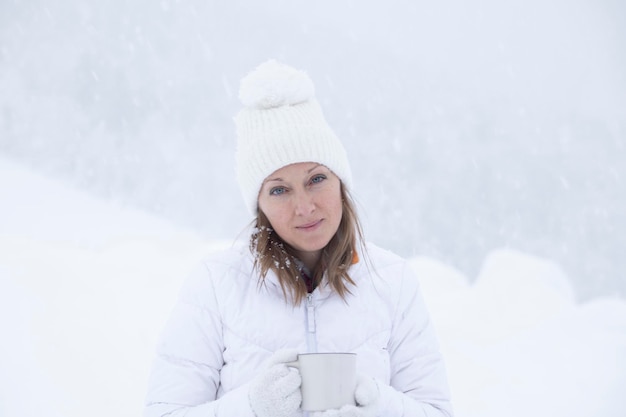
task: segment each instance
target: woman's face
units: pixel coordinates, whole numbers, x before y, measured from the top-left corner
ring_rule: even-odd
[[[288,244],[296,250],[296,255],[311,269],[319,259],[322,249],[327,245],[338,229],[342,216],[342,207],[340,181],[338,177],[322,164],[305,162],[288,165],[274,172],[263,182],[258,199],[259,208],[266,216],[275,232]]]

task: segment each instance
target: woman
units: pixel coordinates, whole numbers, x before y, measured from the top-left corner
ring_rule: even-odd
[[[265,62],[241,81],[240,98],[245,106],[235,118],[237,130],[237,177],[245,202],[257,219],[248,247],[237,248],[209,256],[188,279],[159,343],[148,392],[145,416],[302,417],[299,372],[285,364],[305,352],[356,352],[360,376],[355,393],[356,404],[313,414],[328,417],[385,416],[452,416],[444,366],[416,278],[403,259],[364,242],[350,193],[351,173],[345,150],[328,125],[314,96],[314,86],[306,74],[274,61]]]

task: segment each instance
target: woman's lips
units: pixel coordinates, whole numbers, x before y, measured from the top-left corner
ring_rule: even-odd
[[[322,222],[322,220],[319,220],[312,222],[302,225],[296,227],[297,229],[307,231],[313,230],[317,228]]]

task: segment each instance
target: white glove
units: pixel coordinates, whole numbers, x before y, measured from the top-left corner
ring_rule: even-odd
[[[357,405],[348,405],[344,406],[339,409],[334,409],[313,413],[313,417],[376,417],[378,410],[378,403],[380,395],[379,389],[376,381],[372,378],[361,374],[358,379],[355,391],[355,398]]]
[[[273,354],[268,363],[269,367],[259,375],[250,383],[249,390],[249,400],[251,408],[257,417],[292,417],[301,405],[301,378],[299,373],[296,369],[285,366],[287,362],[291,362],[297,360],[298,351],[292,350],[279,350]]]

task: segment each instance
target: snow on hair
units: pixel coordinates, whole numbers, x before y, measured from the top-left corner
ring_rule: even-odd
[[[306,73],[273,60],[269,60],[260,65],[241,80],[239,94],[239,98],[246,108],[267,109],[301,103],[312,99],[315,93],[313,83]]]

